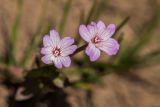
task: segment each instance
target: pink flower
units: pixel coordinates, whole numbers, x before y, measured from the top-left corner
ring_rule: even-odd
[[[100,50],[103,51],[109,55],[114,55],[118,52],[119,48],[119,43],[114,39],[110,37],[114,34],[115,30],[116,29],[114,24],[110,24],[106,27],[104,23],[101,21],[100,20],[97,24],[94,22],[90,22],[92,23],[86,26],[84,25],[80,25],[79,31],[80,35],[85,41],[89,43],[85,51],[88,56],[89,56],[91,61],[96,61],[100,56]]]
[[[65,37],[62,39],[60,39],[59,34],[59,33],[54,30],[51,30],[50,33],[50,37],[49,35],[45,35],[43,38],[43,43],[44,47],[41,50],[41,54],[45,55],[40,59],[46,64],[50,64],[54,63],[57,68],[68,67],[71,65],[71,60],[69,56],[71,54],[77,49],[77,46],[75,45],[71,45],[74,43],[74,39],[70,37]]]

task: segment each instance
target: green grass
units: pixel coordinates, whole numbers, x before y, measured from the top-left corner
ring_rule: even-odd
[[[11,33],[10,36],[11,34],[10,45],[9,56],[10,56],[9,60],[9,64],[16,64],[15,56],[15,52],[17,43],[18,33],[20,27],[20,23],[22,15],[23,0],[17,0],[17,6],[18,4],[17,8],[17,12],[15,20],[13,24]]]

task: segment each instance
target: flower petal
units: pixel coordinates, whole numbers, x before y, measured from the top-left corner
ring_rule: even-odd
[[[71,45],[71,46],[64,48],[61,50],[61,55],[63,56],[67,56],[74,53],[77,48],[77,46],[75,45]]]
[[[41,54],[45,54],[43,55],[47,54],[51,54],[52,52],[52,47],[43,47],[41,50]]]
[[[54,46],[58,44],[60,41],[59,33],[55,30],[51,30],[50,33],[50,38],[52,42],[52,43]]]
[[[62,66],[61,57],[56,57],[54,61],[55,66],[60,69],[61,67],[62,69]]]
[[[46,55],[41,58],[42,62],[46,64],[51,64],[52,62],[52,54],[48,55]]]
[[[80,25],[79,31],[80,35],[85,41],[89,42],[91,39],[91,35],[89,31],[85,25]]]
[[[92,21],[90,25],[94,26],[98,26],[97,25],[96,23]]]
[[[99,45],[99,49],[100,49],[105,52],[109,55],[113,55],[117,54],[117,53],[119,49],[119,44],[115,39],[109,38],[108,40],[100,43]]]
[[[64,67],[69,67],[71,64],[71,60],[69,56],[65,57],[61,57],[61,61]]]
[[[114,24],[109,24],[106,29],[105,29],[101,32],[98,34],[102,37],[100,38],[103,38],[103,40],[106,40],[110,38],[115,32],[115,30],[116,28]]]
[[[74,39],[70,37],[66,37],[62,39],[60,43],[60,47],[64,48],[68,47],[74,43]]]
[[[87,25],[88,31],[89,29],[90,37],[92,38],[96,35],[97,31],[97,26],[95,25]]]
[[[89,44],[86,49],[85,51],[88,56],[89,56],[91,61],[96,61],[100,56],[100,50],[95,47],[94,44],[90,43]]]
[[[105,29],[106,28],[105,24],[101,21],[100,20],[97,24],[97,27],[100,29]]]
[[[47,35],[46,34],[43,38],[43,43],[44,47],[52,46],[52,42],[49,36]]]

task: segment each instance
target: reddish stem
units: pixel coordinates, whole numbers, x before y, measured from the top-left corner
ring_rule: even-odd
[[[71,57],[78,53],[86,48],[88,44],[86,44],[82,46],[77,49],[74,53],[70,55]]]

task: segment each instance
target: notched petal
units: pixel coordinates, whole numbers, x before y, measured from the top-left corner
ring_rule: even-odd
[[[52,55],[46,55],[41,58],[41,59],[43,63],[47,64],[51,64],[52,62]]]
[[[111,38],[106,41],[102,42],[99,48],[103,51],[109,55],[116,55],[118,51],[120,46],[118,42],[114,39]]]
[[[61,69],[62,68],[62,64],[61,59],[57,57],[56,59],[55,57],[54,63],[56,67],[56,68]]]
[[[47,35],[46,34],[43,38],[43,43],[44,47],[52,46],[52,42],[49,36]]]
[[[71,37],[66,37],[62,39],[60,43],[60,47],[64,48],[68,47],[74,43],[74,39]]]
[[[65,57],[62,57],[61,60],[64,67],[69,67],[71,64],[71,60],[69,56]]]
[[[50,31],[50,38],[52,42],[53,45],[55,46],[56,45],[60,42],[60,38],[59,33],[55,30],[54,29]]]
[[[116,27],[114,24],[110,24],[106,27],[108,28],[106,28],[98,35],[102,36],[100,37],[104,39],[102,40],[107,40],[108,39],[115,33]]]
[[[61,55],[63,56],[67,56],[74,53],[76,51],[77,47],[76,45],[72,45],[68,47],[67,46],[64,50],[63,48],[62,51]]]
[[[104,23],[102,22],[104,21],[100,21],[97,23],[97,27],[100,29],[105,29],[106,27]]]
[[[47,54],[51,54],[52,52],[52,47],[44,47],[42,48],[41,49],[41,54],[45,54],[43,55]]]
[[[106,32],[108,32],[108,35],[112,36],[115,32],[116,28],[115,24],[109,24],[106,29]]]
[[[85,25],[80,25],[79,30],[80,35],[85,41],[89,42],[91,39],[91,35],[89,31]]]
[[[88,56],[90,57],[90,61],[96,61],[100,56],[100,50],[97,48],[91,43],[87,46],[87,47],[85,51]]]

